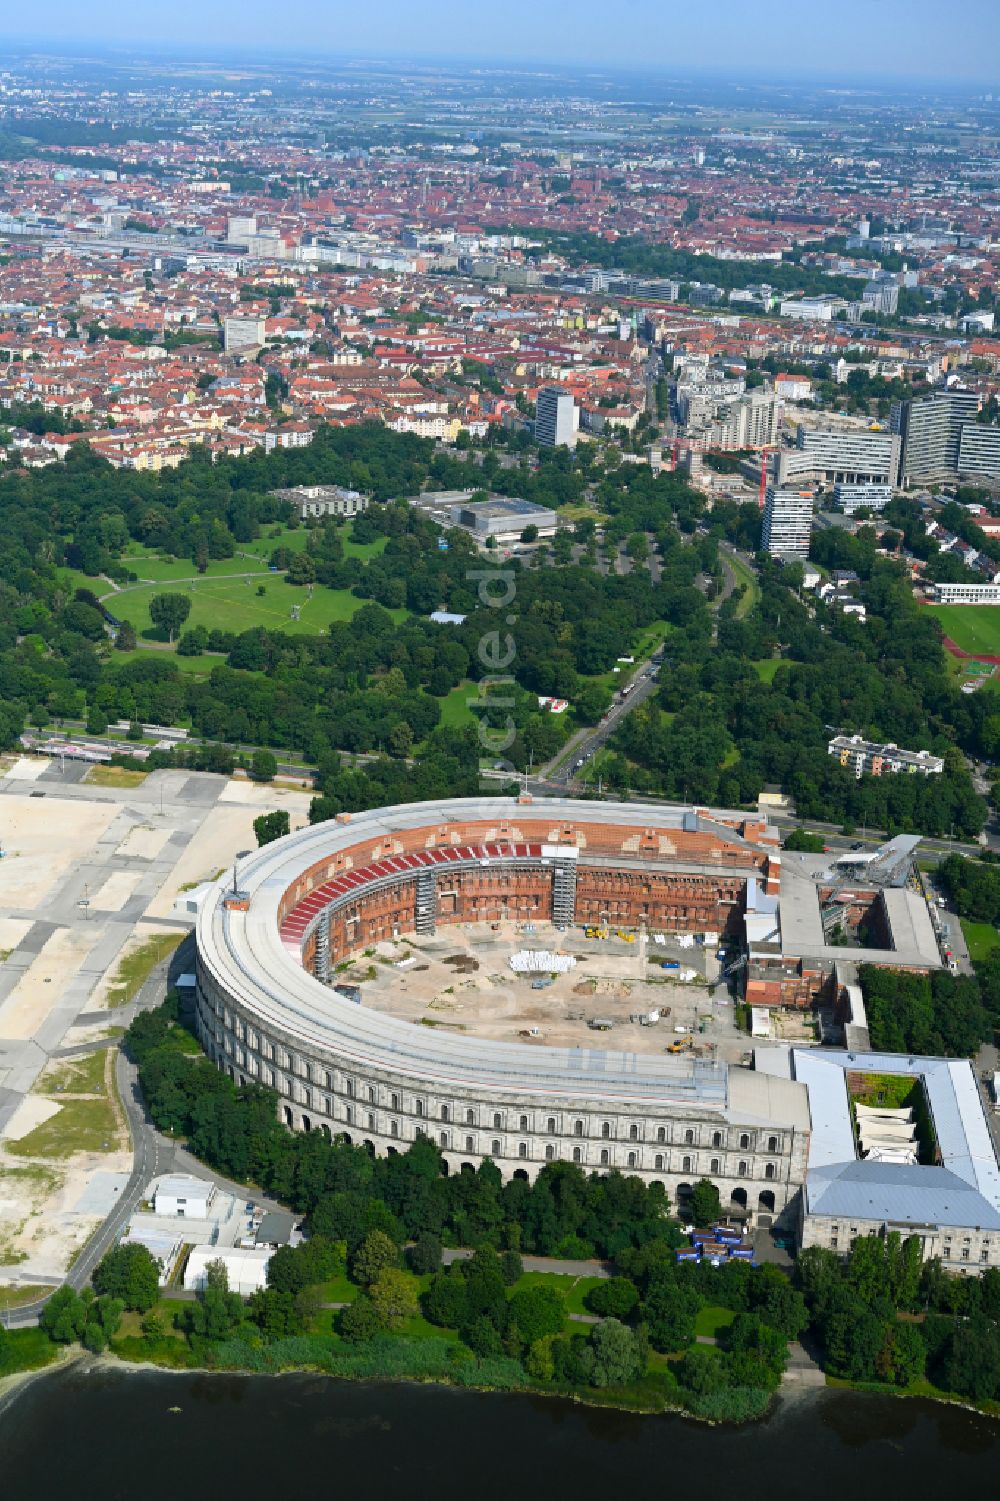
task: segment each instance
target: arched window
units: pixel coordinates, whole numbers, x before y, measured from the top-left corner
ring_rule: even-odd
[[[654,1159],[654,1169],[657,1171],[662,1171],[664,1159],[662,1154],[657,1154]]]
[[[582,1161],[582,1155],[580,1147],[574,1147],[572,1161],[578,1164]]]
[[[603,1121],[601,1131],[602,1137],[605,1139],[609,1139],[611,1135],[611,1130],[610,1123]]]
[[[440,1117],[442,1121],[447,1122],[450,1117],[448,1105],[445,1104],[440,1107]]]
[[[689,1156],[685,1156],[682,1160],[682,1170],[685,1174],[693,1171],[692,1162],[692,1158]]]
[[[633,1168],[637,1167],[637,1154],[634,1152],[628,1152],[627,1163],[628,1167]]]
[[[422,1100],[418,1099],[415,1102],[415,1113],[418,1117],[422,1117],[424,1114],[424,1104]]]
[[[712,1138],[712,1146],[718,1148],[722,1146],[723,1142],[722,1133],[719,1131],[714,1131]]]
[[[608,1149],[601,1149],[600,1160],[602,1166],[606,1166],[609,1165],[610,1159],[610,1155]]]
[[[465,1139],[465,1150],[468,1152],[474,1152],[475,1148],[474,1143],[474,1138],[468,1135]]]
[[[713,1174],[717,1174],[721,1171],[720,1158],[712,1158],[710,1161],[710,1172]]]
[[[374,1086],[368,1086],[368,1099],[370,1103],[376,1103],[376,1090]]]
[[[695,1138],[694,1131],[690,1128],[684,1131],[684,1143],[688,1145],[694,1144]]]
[[[346,1079],[346,1092],[347,1096],[353,1098],[355,1093],[355,1087],[353,1079]]]
[[[545,1147],[545,1157],[547,1161],[552,1161],[554,1158],[554,1147],[550,1144]]]
[[[493,1140],[491,1146],[491,1154],[495,1159],[501,1155],[501,1142],[498,1140]]]
[[[398,1138],[399,1134],[399,1128],[398,1123],[394,1119],[390,1124],[390,1135],[394,1138]]]
[[[665,1128],[661,1126],[657,1130],[656,1138],[657,1142],[662,1144],[666,1142],[666,1133]]]
[[[521,1142],[518,1147],[518,1156],[523,1159],[527,1157],[528,1151],[527,1143]]]
[[[391,1108],[394,1110],[399,1110],[400,1106],[400,1098],[398,1094],[392,1092],[391,1097]]]
[[[440,1132],[439,1139],[441,1147],[446,1149],[448,1146],[448,1132]]]
[[[494,1113],[493,1118],[493,1125],[495,1129],[500,1129],[502,1126],[502,1117],[500,1113]]]
[[[550,1116],[547,1121],[547,1130],[549,1134],[555,1134],[556,1130],[556,1118]]]
[[[367,1119],[368,1129],[372,1131],[376,1131],[376,1119],[374,1114],[369,1113]]]
[[[578,1119],[574,1124],[574,1134],[579,1137],[583,1136],[584,1125],[583,1121]]]
[[[765,1178],[769,1180],[775,1179],[776,1175],[776,1168],[774,1163],[767,1163],[765,1166]]]
[[[475,1113],[473,1109],[467,1109],[465,1118],[467,1125],[474,1125],[475,1121]]]
[[[750,1146],[750,1138],[748,1134],[744,1133],[740,1135],[739,1142],[740,1149],[747,1150]]]
[[[749,1165],[747,1161],[741,1160],[738,1166],[738,1173],[741,1177],[749,1175]]]
[[[345,1119],[348,1124],[353,1124],[354,1118],[354,1112],[352,1106],[349,1105],[345,1107]]]
[[[629,1139],[633,1141],[637,1141],[639,1136],[638,1127],[636,1124],[631,1124],[629,1130]]]
[[[768,1151],[774,1153],[779,1152],[779,1138],[775,1136],[768,1137]]]
[[[525,1115],[521,1115],[519,1121],[519,1129],[523,1131],[528,1131],[528,1117]]]

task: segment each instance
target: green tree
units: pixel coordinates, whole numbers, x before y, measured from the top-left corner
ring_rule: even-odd
[[[191,601],[188,595],[175,592],[167,592],[152,596],[149,602],[150,617],[154,625],[167,633],[168,639],[172,643],[191,611]]]
[[[695,1225],[703,1228],[719,1218],[721,1210],[720,1194],[716,1185],[706,1178],[702,1178],[693,1185],[688,1202],[688,1210]]]
[[[425,1275],[438,1272],[442,1261],[442,1244],[439,1236],[430,1231],[425,1230],[418,1235],[414,1243],[407,1251],[407,1261],[412,1271],[418,1275]]]
[[[376,1337],[384,1329],[378,1312],[370,1297],[362,1294],[340,1312],[339,1329],[343,1337],[353,1343],[365,1343]]]
[[[97,1293],[121,1300],[126,1309],[144,1314],[159,1298],[159,1264],[144,1245],[127,1242],[114,1248],[105,1255],[95,1269],[92,1280]]]
[[[417,1316],[419,1305],[416,1279],[407,1272],[387,1266],[379,1274],[369,1288],[368,1295],[383,1326],[389,1329],[394,1329],[407,1320]]]
[[[289,834],[290,829],[290,820],[287,810],[276,810],[270,813],[261,815],[252,822],[259,848]]]
[[[73,1343],[82,1337],[87,1321],[87,1307],[77,1292],[65,1285],[56,1291],[46,1304],[39,1317],[39,1325],[52,1340],[59,1343]]]
[[[563,1300],[555,1289],[545,1284],[532,1284],[515,1292],[509,1300],[510,1320],[526,1343],[532,1345],[548,1336],[558,1334],[562,1329],[565,1316],[565,1308]]]
[[[636,1381],[645,1373],[648,1356],[645,1341],[641,1333],[633,1330],[615,1319],[606,1319],[594,1327],[590,1341],[593,1358],[590,1381],[595,1387],[627,1386]]]
[[[200,1292],[197,1302],[186,1310],[186,1323],[190,1332],[212,1341],[224,1340],[237,1328],[244,1316],[244,1307],[242,1299],[228,1288],[228,1275],[224,1264],[220,1259],[207,1263],[205,1288]]]
[[[394,1269],[398,1266],[399,1254],[396,1244],[383,1231],[375,1230],[366,1236],[355,1252],[352,1262],[351,1273],[353,1280],[363,1286],[369,1287],[374,1284],[385,1270]]]
[[[630,1279],[623,1277],[613,1277],[597,1283],[586,1295],[585,1302],[590,1311],[602,1317],[614,1317],[624,1321],[632,1313],[639,1301],[638,1289]]]
[[[260,749],[254,752],[251,763],[250,773],[253,780],[261,782],[268,782],[273,780],[277,772],[277,759],[271,751],[264,749]]]

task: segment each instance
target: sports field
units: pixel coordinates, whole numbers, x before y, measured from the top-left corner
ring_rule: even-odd
[[[925,607],[940,623],[945,633],[960,649],[975,655],[1000,656],[1000,607],[985,605],[954,605],[932,605]]]

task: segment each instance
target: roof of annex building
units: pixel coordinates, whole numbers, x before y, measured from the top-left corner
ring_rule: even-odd
[[[852,958],[876,964],[938,969],[943,965],[933,927],[924,900],[909,890],[886,887],[879,892],[891,939],[891,948],[848,949],[829,944],[824,933],[820,906],[818,881],[783,858],[780,889],[779,914],[782,953],[789,956],[832,962]],[[859,877],[859,884],[864,889],[865,879],[863,872]]]
[[[771,1080],[766,1088],[743,1088],[723,1063],[586,1048],[545,1048],[430,1033],[411,1023],[357,1006],[311,975],[279,926],[282,897],[303,874],[338,852],[366,841],[418,829],[481,821],[495,827],[541,821],[553,828],[582,823],[679,830],[700,819],[693,809],[547,799],[524,803],[512,798],[482,798],[415,804],[379,809],[311,827],[266,846],[240,861],[237,876],[243,910],[225,904],[232,876],[220,878],[200,908],[197,926],[199,962],[227,996],[267,1027],[304,1049],[352,1059],[357,1067],[397,1069],[441,1088],[461,1087],[542,1095],[547,1101],[588,1099],[615,1104],[671,1104],[739,1119],[807,1126],[804,1092],[792,1080]],[[545,861],[564,857],[573,847],[542,846],[531,856]],[[745,812],[719,813],[715,817],[746,821]],[[711,819],[714,832],[737,835]]]
[[[757,1050],[754,1066],[771,1076],[789,1077],[806,1084],[812,1128],[805,1191],[807,1213],[879,1221],[893,1225],[937,1224],[1000,1230],[1000,1165],[971,1063],[967,1060],[814,1048]],[[939,1165],[898,1164],[857,1157],[847,1084],[848,1073],[907,1076],[922,1084],[940,1156]]]

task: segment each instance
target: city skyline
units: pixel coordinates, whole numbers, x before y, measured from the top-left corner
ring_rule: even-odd
[[[654,0],[624,0],[616,32],[607,32],[605,9],[593,0],[577,0],[569,27],[565,12],[556,6],[542,13],[526,0],[509,0],[502,29],[455,0],[429,0],[418,12],[396,0],[379,7],[378,18],[338,4],[319,15],[302,0],[290,0],[282,10],[282,34],[275,35],[272,12],[258,0],[215,0],[207,7],[192,0],[176,0],[167,28],[159,12],[145,13],[119,0],[93,0],[82,26],[79,7],[67,0],[53,0],[42,16],[6,17],[2,34],[5,43],[76,52],[81,47],[176,50],[178,37],[198,35],[197,47],[219,56],[267,52],[273,55],[359,56],[436,61],[651,70],[750,75],[770,80],[821,79],[848,85],[855,80],[988,84],[994,76],[993,60],[1000,52],[1000,11],[987,0],[957,0],[950,13],[959,23],[944,29],[932,0],[843,0],[833,18],[822,9],[806,10],[789,0],[768,0],[754,12],[760,24],[748,32],[742,0],[720,0],[711,13],[671,14],[668,26]]]

